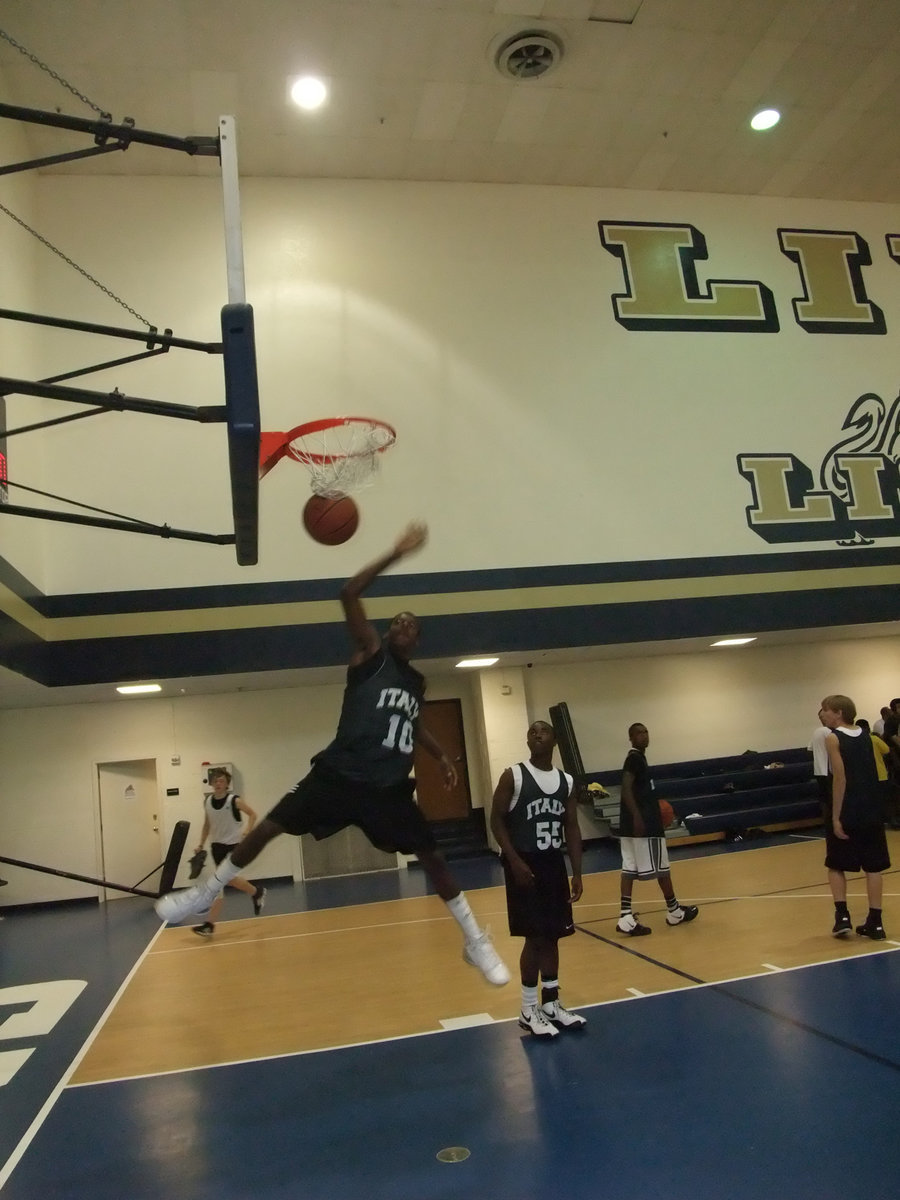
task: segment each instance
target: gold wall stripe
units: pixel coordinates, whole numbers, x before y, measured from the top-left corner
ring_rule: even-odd
[[[388,619],[405,606],[423,617],[625,603],[629,604],[738,595],[759,595],[832,588],[900,585],[900,565],[879,566],[634,581],[562,586],[542,586],[514,589],[366,598],[367,613],[376,620]],[[297,625],[311,625],[342,621],[339,600],[329,600],[57,618],[44,618],[8,589],[0,587],[0,607],[23,625],[48,641],[127,637]]]

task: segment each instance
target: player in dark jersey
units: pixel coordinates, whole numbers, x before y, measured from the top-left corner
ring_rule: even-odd
[[[643,723],[633,723],[627,730],[632,747],[625,760],[622,777],[619,832],[622,858],[620,916],[616,926],[617,931],[632,936],[645,936],[652,932],[649,926],[641,924],[632,910],[632,892],[635,879],[656,879],[667,905],[666,924],[672,926],[690,922],[698,916],[698,907],[689,905],[681,905],[674,892],[663,823],[646,760],[649,732]]]
[[[530,760],[504,769],[494,792],[490,825],[501,850],[505,876],[509,932],[525,939],[520,961],[522,1006],[518,1024],[538,1036],[554,1037],[560,1028],[584,1028],[586,1018],[565,1008],[559,1001],[559,939],[574,934],[572,903],[582,896],[581,860],[582,844],[577,818],[572,777],[552,765],[555,732],[548,722],[535,721],[526,734]],[[567,846],[572,866],[571,890],[563,848]],[[538,1003],[538,981],[543,985]]]
[[[479,969],[490,982],[501,986],[509,981],[510,973],[480,926],[436,845],[434,835],[413,798],[414,782],[409,776],[416,742],[440,763],[447,787],[457,783],[456,767],[420,720],[426,680],[408,661],[418,642],[419,622],[413,614],[404,611],[396,615],[382,638],[366,616],[360,597],[378,575],[394,563],[419,549],[428,537],[425,525],[411,524],[391,550],[361,570],[342,587],[340,597],[349,634],[357,646],[350,660],[338,730],[331,744],[313,757],[311,771],[295,785],[202,884],[157,900],[156,909],[161,919],[174,923],[205,914],[227,883],[249,865],[270,841],[285,832],[298,836],[309,832],[319,840],[355,824],[379,850],[415,854],[464,933],[463,960]]]
[[[832,776],[832,815],[831,830],[826,826],[826,866],[835,908],[834,936],[845,936],[853,928],[847,905],[846,872],[864,871],[869,909],[866,922],[856,927],[856,934],[883,941],[886,937],[882,921],[883,872],[891,867],[884,828],[882,808],[871,737],[856,724],[856,709],[852,699],[843,695],[831,695],[822,700],[822,721],[831,731],[826,741]]]

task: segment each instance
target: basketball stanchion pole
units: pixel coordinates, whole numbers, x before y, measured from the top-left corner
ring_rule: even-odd
[[[154,900],[172,888],[187,838],[190,822],[182,820],[176,823],[164,863],[154,870],[162,870],[159,891],[152,891],[135,886],[129,886],[113,883],[107,880],[66,871],[5,856],[0,856],[0,862],[22,868],[82,882],[105,888],[142,896]]]

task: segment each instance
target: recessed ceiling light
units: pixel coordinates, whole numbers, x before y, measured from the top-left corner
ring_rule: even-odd
[[[294,80],[290,86],[290,98],[297,106],[309,111],[317,109],[325,102],[328,92],[326,85],[320,78],[312,76],[303,76]]]
[[[779,111],[774,109],[765,109],[756,113],[752,118],[750,122],[751,127],[755,130],[761,131],[771,128],[777,124],[780,120],[781,115]]]
[[[711,644],[714,647],[725,647],[746,645],[755,641],[757,637],[737,637],[733,638],[725,638]]]
[[[456,668],[479,668],[492,666],[499,661],[498,657],[485,657],[483,658],[474,658],[462,660],[456,664]]]
[[[161,691],[161,685],[154,683],[152,684],[145,684],[125,685],[117,686],[116,690],[121,694],[126,695],[143,694],[156,693]]]

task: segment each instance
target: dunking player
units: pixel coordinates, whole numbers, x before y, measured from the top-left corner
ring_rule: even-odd
[[[465,897],[437,849],[433,834],[412,797],[414,782],[409,776],[416,741],[441,764],[446,787],[457,783],[456,767],[419,719],[425,691],[425,678],[408,662],[419,638],[419,621],[408,611],[394,617],[383,639],[367,619],[360,597],[382,571],[422,547],[428,534],[425,525],[411,524],[388,552],[361,570],[343,586],[340,597],[348,630],[357,648],[350,660],[341,714],[335,740],[313,758],[311,772],[294,786],[202,884],[158,899],[155,910],[163,920],[176,923],[195,916],[203,919],[222,889],[245,869],[271,840],[285,832],[298,836],[308,832],[321,840],[352,824],[361,828],[373,845],[385,851],[415,854],[461,928],[464,939],[463,960],[478,968],[491,983],[504,985],[510,975],[485,932],[480,929]]]

